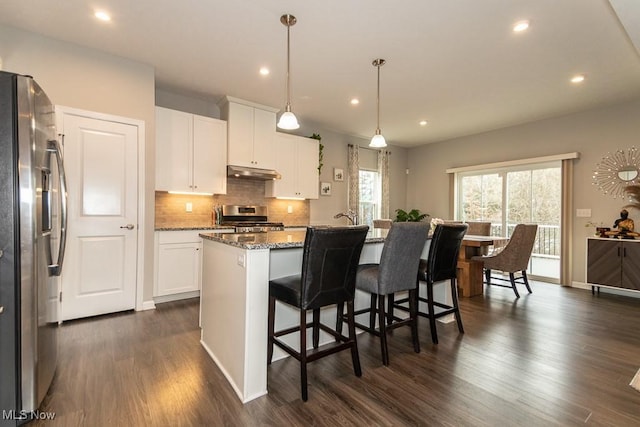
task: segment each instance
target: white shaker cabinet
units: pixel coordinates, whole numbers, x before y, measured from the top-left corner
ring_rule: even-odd
[[[221,194],[226,194],[226,188],[227,126],[225,121],[215,119],[160,107],[156,107],[156,190],[167,191]]]
[[[222,117],[228,122],[228,145],[227,164],[231,165],[265,169],[275,169],[276,161],[276,156],[274,152],[274,143],[276,124],[276,109],[229,97],[225,97],[220,107]]]
[[[267,181],[265,185],[265,197],[317,199],[319,183],[318,166],[319,142],[315,139],[276,132],[275,143],[275,151],[277,155],[276,169],[282,176],[281,180]]]
[[[202,241],[199,236],[200,230],[190,230],[186,231],[156,231],[155,263],[156,267],[156,274],[154,284],[154,297],[159,297],[190,292],[197,293],[201,286]],[[196,296],[194,293],[186,296]]]

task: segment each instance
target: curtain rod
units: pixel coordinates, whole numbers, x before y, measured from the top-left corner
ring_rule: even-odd
[[[367,147],[365,147],[357,145],[357,146],[359,149],[364,149],[377,152],[383,151],[383,149],[374,149]],[[353,147],[356,146],[356,145],[352,144],[348,144],[349,147]],[[392,152],[391,151],[387,151],[388,154],[392,154]]]

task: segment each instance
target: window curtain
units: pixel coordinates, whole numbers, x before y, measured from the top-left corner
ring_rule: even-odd
[[[561,179],[562,183],[561,194],[562,201],[561,216],[561,252],[560,256],[561,260],[560,269],[560,284],[564,286],[572,286],[572,267],[573,263],[572,256],[573,252],[572,248],[571,231],[573,228],[573,218],[572,214],[573,210],[572,198],[573,178],[573,159],[563,159],[561,169]]]
[[[349,144],[348,147],[348,208],[354,212],[359,212],[359,147],[355,145]],[[359,223],[359,218],[357,218],[356,223]]]
[[[390,218],[389,197],[389,156],[391,153],[385,150],[380,150],[378,153],[378,171],[381,181],[380,185],[381,189],[381,199],[380,218]]]

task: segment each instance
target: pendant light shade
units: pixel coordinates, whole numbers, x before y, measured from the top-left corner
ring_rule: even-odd
[[[299,129],[299,124],[296,117],[291,110],[290,95],[290,27],[294,25],[297,21],[293,15],[285,14],[280,19],[281,23],[287,27],[287,73],[286,86],[287,102],[285,107],[285,111],[281,116],[277,124],[277,128],[288,130]]]
[[[374,148],[383,148],[387,146],[386,141],[384,137],[381,133],[380,126],[380,67],[385,64],[386,61],[383,59],[375,59],[372,64],[377,68],[377,125],[375,133],[373,137],[370,142],[369,147]]]

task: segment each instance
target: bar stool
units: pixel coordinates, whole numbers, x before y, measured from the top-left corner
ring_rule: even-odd
[[[380,337],[382,358],[383,364],[388,366],[389,362],[387,339],[387,332],[402,326],[410,326],[414,350],[418,354],[420,350],[417,328],[417,304],[416,279],[420,257],[423,250],[428,236],[429,224],[420,222],[394,222],[391,227],[385,240],[379,264],[365,264],[359,266],[356,283],[356,288],[371,294],[370,307],[355,311],[355,316],[369,313],[369,326],[355,322],[356,327]],[[385,297],[393,298],[394,293],[409,290],[409,317],[405,318],[396,317],[392,312],[385,312]],[[375,326],[376,313],[378,318],[378,330]],[[338,317],[342,313],[338,305]],[[342,319],[337,319],[340,324]]]
[[[417,276],[418,301],[427,303],[427,312],[422,312],[418,310],[418,314],[429,319],[432,340],[433,344],[438,344],[436,324],[436,319],[454,313],[460,334],[464,332],[463,326],[458,304],[457,282],[457,263],[461,244],[468,227],[468,224],[450,224],[438,224],[433,234],[427,260],[421,259]],[[450,305],[439,301],[435,301],[433,289],[434,283],[449,279],[452,304]],[[405,311],[410,309],[403,305],[408,302],[411,306],[410,299],[405,298],[394,302],[393,307]],[[420,296],[420,281],[426,282],[427,298]],[[435,307],[443,309],[436,313]]]
[[[307,228],[304,245],[301,274],[269,280],[268,336],[268,364],[271,364],[274,344],[298,360],[301,365],[301,393],[303,402],[308,400],[307,381],[307,363],[342,350],[350,349],[355,376],[361,377],[361,372],[354,323],[354,300],[357,269],[361,252],[369,226],[351,226],[353,227]],[[346,301],[347,308],[348,338],[320,322],[320,308],[339,303],[341,308]],[[300,310],[299,325],[275,332],[275,319],[276,299]],[[318,351],[320,329],[330,334],[336,339],[336,343]],[[298,331],[300,339],[299,352],[278,338]],[[307,350],[306,329],[312,327],[313,350]],[[313,310],[313,319],[311,323],[307,323],[307,310]]]

